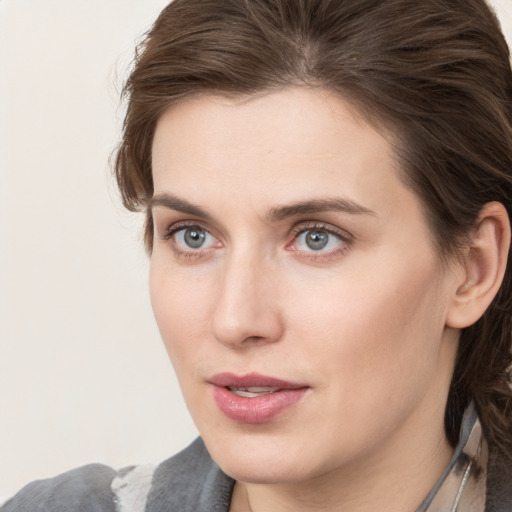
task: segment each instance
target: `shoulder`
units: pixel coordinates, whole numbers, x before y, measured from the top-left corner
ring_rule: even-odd
[[[99,464],[91,464],[48,479],[35,481],[27,485],[1,508],[1,512],[56,512],[75,511],[115,512],[113,497],[110,487],[112,480],[115,476],[115,471],[107,466]]]
[[[231,493],[234,482],[222,472],[210,457],[201,439],[198,439],[186,449],[158,465],[132,466],[116,471],[108,466],[93,464],[67,472],[54,478],[33,482],[24,488],[1,508],[1,512],[155,512],[163,510],[170,512],[185,512],[228,511]]]
[[[489,459],[487,481],[487,492],[485,512],[510,512],[512,509],[512,462],[496,449],[491,446],[489,448]]]
[[[150,492],[148,496],[146,512],[159,512],[163,510],[170,512],[228,512],[234,483],[232,479],[222,472],[211,458],[202,440],[198,438],[193,444],[183,451],[159,465],[155,472]]]

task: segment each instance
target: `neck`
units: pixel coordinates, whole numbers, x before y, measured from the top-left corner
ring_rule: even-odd
[[[308,512],[312,511],[365,512],[377,510],[381,512],[410,512],[417,509],[436,482],[451,458],[453,450],[447,441],[444,431],[444,422],[442,418],[426,437],[424,429],[417,429],[422,435],[416,436],[410,432],[396,432],[394,438],[370,457],[355,464],[350,464],[305,482],[300,482],[269,484],[236,483],[230,512]],[[410,438],[412,442],[404,444],[404,439]]]

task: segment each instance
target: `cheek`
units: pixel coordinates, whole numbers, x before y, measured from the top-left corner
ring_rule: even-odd
[[[317,433],[332,446],[333,457],[340,454],[335,450],[347,450],[349,454],[358,450],[369,451],[391,433],[397,430],[428,396],[438,393],[440,349],[443,336],[443,305],[439,298],[439,287],[435,284],[433,267],[427,263],[419,273],[417,266],[404,263],[396,272],[373,272],[369,275],[351,278],[346,274],[316,288],[309,286],[310,293],[300,295],[295,304],[295,340],[302,349],[302,356],[315,371],[317,389],[329,406],[313,412],[311,420],[320,415],[324,420]],[[343,431],[348,444],[340,444],[339,431]]]
[[[213,305],[211,287],[206,277],[177,271],[177,269],[160,261],[159,255],[153,255],[150,270],[150,294],[154,315],[167,351],[178,373],[180,361],[185,360],[193,354],[199,340],[203,339],[208,331],[208,320]]]
[[[440,299],[439,286],[436,282],[437,271],[434,261],[427,260],[419,265],[417,260],[403,260],[397,265],[395,255],[393,268],[384,257],[380,258],[381,267],[359,260],[357,269],[333,277],[316,287],[310,282],[309,294],[295,294],[303,300],[296,299],[294,317],[301,320],[299,331],[310,334],[303,342],[314,347],[311,357],[324,367],[328,367],[330,373],[348,381],[347,386],[358,388],[358,393],[380,394],[400,386],[410,375],[410,382],[426,379],[434,370],[444,327],[444,306]]]

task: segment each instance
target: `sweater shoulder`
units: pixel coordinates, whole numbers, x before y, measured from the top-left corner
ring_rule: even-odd
[[[159,512],[210,512],[214,510],[221,512],[228,512],[234,481],[222,472],[211,458],[202,441],[200,437],[187,448],[159,464],[130,466],[116,471],[112,468],[101,464],[92,464],[75,469],[49,479],[34,481],[23,488],[0,508],[0,512]]]
[[[197,438],[191,445],[181,452],[160,464],[156,469],[148,498],[146,512],[159,512],[163,510],[167,512],[228,512],[234,484],[234,480],[225,474],[211,458],[201,438]]]
[[[1,512],[111,512],[115,512],[115,507],[111,484],[117,473],[111,468],[101,464],[90,464],[58,475],[52,478],[31,482],[23,488],[12,498],[1,507]]]

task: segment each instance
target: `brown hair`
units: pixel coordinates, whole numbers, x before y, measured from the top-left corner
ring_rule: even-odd
[[[512,79],[508,49],[495,16],[483,0],[261,0],[174,0],[160,15],[137,52],[134,67],[124,90],[128,101],[123,138],[116,155],[115,172],[125,206],[131,210],[145,210],[152,195],[151,145],[157,119],[170,104],[203,92],[237,95],[294,85],[320,86],[334,90],[356,103],[363,113],[393,130],[405,181],[423,201],[439,253],[444,257],[454,256],[486,202],[500,201],[512,217]],[[512,461],[512,394],[509,386],[512,334],[512,269],[509,261],[504,282],[495,300],[478,322],[463,331],[444,418],[449,442],[456,444],[463,410],[473,399],[490,446]],[[146,246],[151,251],[153,231],[152,218],[147,211],[145,236]]]

